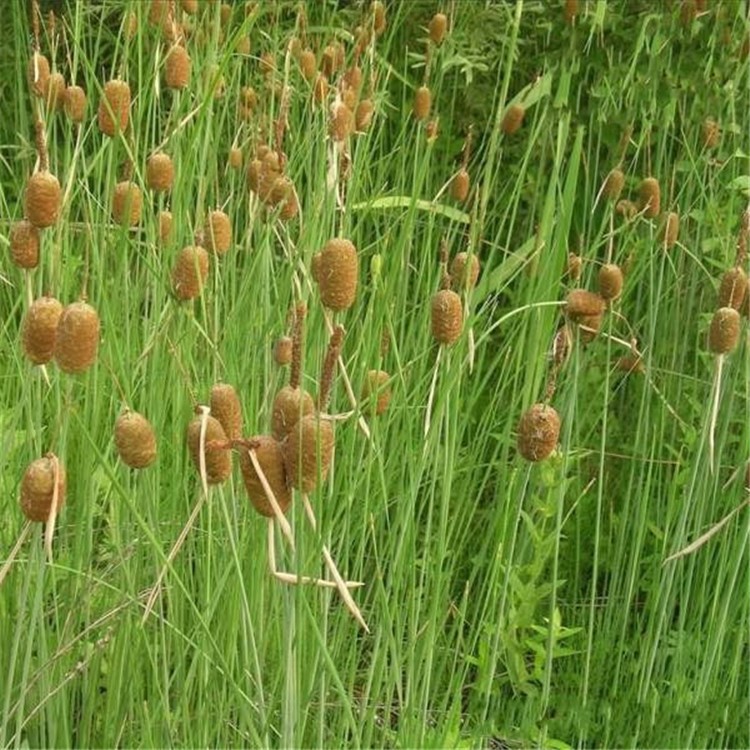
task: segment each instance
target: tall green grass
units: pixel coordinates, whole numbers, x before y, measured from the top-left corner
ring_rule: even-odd
[[[68,493],[49,564],[36,528],[0,589],[0,746],[327,746],[388,747],[745,746],[750,744],[748,512],[743,510],[695,554],[663,563],[742,502],[750,433],[747,317],[738,349],[726,359],[716,437],[716,473],[709,472],[707,444],[713,361],[705,341],[720,275],[733,264],[739,218],[748,201],[748,69],[738,54],[747,26],[747,3],[716,2],[686,26],[677,3],[583,1],[574,25],[564,24],[562,3],[449,2],[450,36],[430,56],[428,76],[441,135],[432,143],[410,115],[414,91],[423,82],[426,24],[440,5],[422,0],[387,4],[388,29],[361,62],[366,76],[377,70],[374,125],[351,141],[351,170],[341,210],[325,182],[331,154],[326,108],[310,106],[310,89],[286,54],[299,3],[261,3],[252,16],[237,2],[229,29],[219,33],[219,4],[200,3],[206,43],[187,41],[193,64],[190,89],[172,94],[160,82],[165,48],[143,2],[64,2],[55,37],[42,34],[42,51],[89,95],[88,117],[79,132],[61,115],[46,114],[51,167],[67,193],[62,219],[44,234],[42,264],[26,278],[10,264],[6,245],[10,221],[21,217],[23,184],[34,168],[32,102],[25,81],[30,25],[27,3],[11,0],[0,18],[3,37],[16,42],[0,56],[0,225],[0,515],[0,565],[23,528],[17,490],[26,464],[52,449],[67,465]],[[337,425],[335,460],[329,479],[313,496],[321,533],[311,531],[297,502],[289,512],[299,545],[294,555],[277,540],[283,569],[324,576],[320,545],[327,543],[346,578],[367,582],[354,594],[373,632],[364,635],[331,590],[283,586],[266,571],[266,526],[248,505],[239,473],[211,494],[167,575],[154,615],[141,624],[146,598],[202,489],[185,444],[185,427],[218,379],[235,385],[242,397],[247,435],[269,432],[271,402],[287,375],[273,363],[272,349],[299,294],[309,305],[303,386],[315,392],[328,334],[309,269],[311,256],[336,234],[353,240],[360,252],[360,293],[353,309],[336,317],[347,329],[343,357],[356,393],[371,369],[386,369],[394,379],[389,411],[369,420],[371,440],[357,428],[357,413]],[[590,345],[574,341],[552,400],[563,421],[559,450],[539,466],[525,463],[515,449],[516,425],[525,408],[542,398],[563,301],[573,283],[565,273],[569,251],[585,259],[580,285],[593,290],[611,241],[614,261],[628,268],[624,291]],[[28,299],[48,291],[67,304],[85,293],[102,318],[98,365],[78,378],[29,366],[20,349],[18,328]],[[269,139],[281,102],[260,72],[258,57],[274,51],[280,80],[293,87],[284,146],[302,215],[288,225],[266,216],[226,159],[236,139],[247,159],[257,138]],[[439,248],[444,239],[452,253],[470,249],[483,263],[479,285],[468,295],[463,338],[440,354],[430,335],[430,297],[440,286]],[[195,304],[177,304],[170,291],[171,263],[217,205],[233,217],[234,247],[212,263],[208,285]],[[657,220],[625,220],[597,194],[608,171],[621,161],[630,198],[645,175],[660,179],[663,210],[680,212],[680,243],[667,253],[660,246]],[[137,474],[117,460],[111,430],[125,404],[149,417],[160,441],[157,463]],[[317,50],[339,37],[350,52],[354,27],[368,21],[367,4],[306,3],[308,42]],[[130,139],[102,137],[95,115],[103,83],[120,74],[133,91]],[[130,232],[110,223],[110,204],[119,168],[130,157],[146,198],[140,228]],[[172,156],[177,174],[170,196],[151,199],[144,185],[145,159],[159,145]],[[457,169],[468,124],[475,126],[469,205],[454,205],[443,188]],[[239,127],[236,104],[242,84],[260,92],[259,115]],[[513,100],[528,106],[521,132],[505,138],[498,125]],[[615,365],[635,336],[646,372],[624,375]],[[708,115],[723,126],[718,149],[702,149],[699,128]],[[161,247],[156,215],[167,204],[174,215],[173,240]],[[122,23],[128,10],[138,15],[138,34],[126,44]],[[351,409],[338,376],[331,411]],[[241,35],[251,36],[251,57],[233,52]],[[225,98],[211,96],[218,74],[225,78]]]

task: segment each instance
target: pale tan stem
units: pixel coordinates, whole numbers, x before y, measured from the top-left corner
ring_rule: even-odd
[[[715,430],[717,421],[720,402],[721,383],[724,355],[720,354],[716,357],[715,375],[713,384],[712,405],[709,427],[708,441],[709,459],[709,468],[711,473],[714,473],[715,434]]]
[[[327,546],[323,544],[322,548],[324,559],[329,570],[337,585],[338,590],[347,608],[363,629],[369,634],[370,630],[353,598],[347,588],[345,582],[340,574]],[[313,530],[317,531],[317,523],[313,509],[306,494],[301,492],[304,509],[308,519]]]
[[[208,496],[208,488],[205,449],[206,435],[208,420],[210,413],[210,407],[200,404],[199,408],[201,412],[201,420],[199,440],[199,470],[204,496]]]
[[[51,457],[54,468],[54,483],[50,511],[46,522],[45,529],[44,544],[48,562],[52,563],[52,541],[53,541],[59,502],[59,481],[60,469],[58,457],[53,455]]]
[[[251,461],[260,481],[270,505],[274,511],[274,515],[280,527],[292,550],[295,550],[295,541],[291,527],[278,502],[259,462],[256,453],[251,447],[248,451]]]
[[[207,498],[207,494],[201,493],[186,523],[171,550],[152,588],[148,599],[146,603],[144,613],[141,622],[144,623],[148,618],[160,593],[161,588],[161,584],[167,571],[176,557],[185,541],[199,514],[203,504]]]
[[[16,543],[10,553],[0,570],[0,586],[1,586],[11,567],[21,548],[25,542],[28,536],[32,526],[32,521],[27,520]]]

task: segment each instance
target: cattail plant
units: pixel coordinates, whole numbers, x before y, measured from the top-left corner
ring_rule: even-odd
[[[231,384],[217,383],[212,387],[210,395],[210,407],[211,413],[221,424],[228,439],[233,440],[240,439],[242,432],[242,411],[239,397],[235,389]]]
[[[299,65],[302,76],[308,83],[312,83],[316,78],[318,72],[315,54],[311,49],[304,49],[300,54],[299,61]]]
[[[460,337],[463,325],[463,310],[461,300],[457,293],[448,288],[444,288],[434,294],[431,301],[431,327],[433,338],[441,345],[451,345]]]
[[[50,74],[50,67],[47,58],[36,50],[29,61],[27,71],[28,82],[32,93],[38,97],[44,97],[46,94],[47,86]]]
[[[112,204],[112,215],[115,222],[125,227],[132,227],[137,226],[141,219],[142,207],[142,194],[138,185],[129,179],[118,182],[115,187]]]
[[[87,102],[86,94],[80,86],[74,85],[69,85],[65,91],[63,101],[64,111],[73,123],[78,124],[82,123],[85,117]]]
[[[191,60],[190,56],[185,48],[179,44],[174,44],[166,55],[164,73],[164,79],[167,87],[173,89],[181,89],[186,88],[190,80],[191,66]]]
[[[12,263],[21,268],[28,269],[35,268],[39,262],[39,256],[40,238],[38,229],[28,220],[25,219],[12,223],[10,234],[10,251]]]
[[[358,279],[358,258],[356,249],[351,241],[341,238],[336,238],[329,241],[313,261],[316,268],[314,278],[318,283],[322,304],[333,311],[340,311],[350,308],[355,301]]]
[[[155,432],[149,420],[138,412],[126,410],[116,419],[114,431],[114,439],[117,452],[124,464],[133,469],[140,469],[145,468],[152,464],[157,454],[157,446]]]
[[[290,364],[292,360],[293,342],[292,338],[288,336],[282,336],[275,343],[273,353],[276,364],[280,366],[284,366]]]
[[[112,79],[105,84],[102,97],[99,104],[97,120],[99,128],[104,134],[110,137],[114,137],[118,134],[124,132],[127,128],[129,120],[129,114],[131,98],[130,87],[125,81],[118,79]]]
[[[289,384],[281,389],[275,397],[272,408],[272,434],[278,440],[283,440],[288,434],[294,425],[300,418],[313,412],[315,407],[312,397],[300,387],[301,379],[302,355],[304,336],[304,320],[307,311],[305,305],[300,303],[294,310],[292,346],[292,357]]]
[[[607,302],[611,302],[618,298],[622,292],[623,282],[623,272],[617,264],[609,263],[602,266],[599,272],[598,277],[599,295]]]
[[[46,296],[37,299],[30,305],[23,318],[21,332],[22,349],[27,358],[35,365],[47,364],[53,357],[58,326],[63,310],[62,304],[53,297]]]
[[[354,129],[355,123],[354,115],[351,109],[343,102],[335,102],[331,108],[331,116],[329,124],[329,133],[333,140],[340,142],[345,141]]]
[[[716,362],[713,386],[712,410],[709,426],[708,444],[709,450],[709,466],[712,473],[714,466],[714,442],[715,428],[718,415],[721,389],[721,380],[724,358],[736,348],[739,339],[740,325],[740,315],[734,307],[724,306],[716,310],[711,321],[708,338],[708,347],[710,352],[716,355]]]
[[[664,249],[671,249],[676,243],[679,237],[680,219],[679,214],[675,212],[669,212],[665,217],[660,236]]]
[[[603,316],[606,306],[606,302],[601,296],[582,289],[574,289],[569,292],[566,299],[565,312],[567,318],[578,326],[582,340],[586,342],[591,341],[597,334],[601,327]]]
[[[328,77],[322,72],[317,75],[313,88],[313,98],[316,103],[321,104],[325,101],[328,95],[329,88]]]
[[[64,99],[66,88],[66,83],[63,75],[58,72],[52,72],[48,78],[44,93],[44,97],[47,103],[49,111],[57,111],[62,110],[64,103]]]
[[[235,169],[240,169],[242,166],[243,157],[241,148],[235,147],[231,147],[229,154],[228,161],[230,168]]]
[[[365,98],[360,101],[357,106],[355,112],[355,131],[358,133],[364,133],[369,129],[374,113],[374,104],[371,98]]]
[[[379,36],[383,34],[386,28],[386,16],[384,3],[380,0],[375,0],[371,3],[372,25],[372,29],[376,36]]]
[[[718,123],[713,118],[709,117],[703,121],[701,128],[701,137],[703,148],[707,150],[713,149],[718,146],[720,138],[720,128]]]
[[[205,249],[197,245],[184,247],[179,253],[172,271],[172,284],[174,292],[177,298],[182,301],[194,299],[200,295],[208,275],[209,267],[209,256]]]
[[[279,507],[281,513],[286,513],[292,501],[292,492],[287,479],[282,444],[271,436],[260,435],[241,441],[245,447],[239,451],[240,467],[244,485],[251,503],[260,515],[270,518],[275,517],[275,511],[253,462],[249,451],[254,450],[255,457]]]
[[[158,234],[161,245],[166,245],[170,241],[173,219],[172,212],[165,210],[159,212],[158,217]]]
[[[61,196],[61,187],[56,177],[49,172],[45,132],[43,123],[38,120],[35,125],[36,145],[39,156],[40,170],[31,176],[26,185],[24,195],[24,207],[26,218],[31,224],[40,229],[48,227],[56,222],[60,212]]]
[[[202,474],[203,470],[202,463],[205,467],[205,479],[208,484],[221,484],[231,475],[231,452],[224,447],[211,447],[207,444],[214,442],[223,446],[227,443],[227,437],[220,421],[206,412],[193,418],[188,425],[186,436],[190,457],[197,470]]]
[[[572,24],[580,11],[579,4],[579,0],[565,0],[564,11],[564,18],[567,24]]]
[[[554,451],[558,441],[560,429],[560,418],[555,409],[547,404],[538,403],[531,406],[522,416],[518,424],[517,437],[517,446],[520,454],[528,461],[537,462],[544,460]]]
[[[32,461],[25,470],[21,483],[20,496],[20,504],[23,513],[30,522],[47,522],[52,514],[56,514],[64,506],[66,498],[66,473],[62,463],[53,453],[49,453],[42,458]]]
[[[748,285],[748,277],[742,266],[735,266],[724,273],[721,280],[718,293],[718,306],[724,308],[730,307],[739,310],[741,309],[747,293]]]
[[[217,209],[210,212],[204,230],[204,235],[206,247],[210,252],[216,255],[224,255],[231,245],[232,237],[232,230],[230,218],[225,212]]]
[[[638,212],[638,206],[633,202],[627,199],[623,199],[618,201],[615,208],[615,212],[626,220],[630,220],[634,219]]]
[[[613,168],[608,174],[602,187],[602,193],[605,198],[612,201],[617,201],[623,189],[625,178],[624,174],[620,168]]]
[[[451,195],[453,199],[461,202],[465,202],[468,196],[470,187],[470,177],[468,171],[464,166],[454,176],[451,182]]]
[[[444,13],[438,12],[432,18],[429,23],[428,29],[430,38],[433,44],[437,46],[441,45],[446,35],[447,27],[447,17]]]
[[[184,12],[190,15],[196,14],[198,10],[198,0],[180,0],[181,7]]]
[[[506,135],[512,135],[519,130],[523,122],[525,115],[525,108],[519,103],[514,103],[506,110],[501,123],[501,130]]]
[[[96,359],[99,341],[100,329],[100,323],[98,314],[92,306],[83,301],[79,301],[66,306],[62,311],[57,328],[54,347],[54,356],[58,365],[63,372],[71,374],[82,373],[90,367]]]
[[[582,272],[583,259],[580,256],[572,252],[568,254],[566,272],[571,280],[575,282],[579,280]]]
[[[451,282],[454,289],[459,290],[469,290],[475,288],[480,272],[480,261],[475,253],[460,252],[455,255],[451,264],[450,271]]]
[[[422,85],[416,90],[413,107],[413,113],[416,119],[422,121],[428,119],[430,113],[432,101],[432,95],[428,85]]]
[[[171,157],[167,154],[162,152],[158,152],[153,154],[148,158],[146,166],[146,183],[148,188],[156,192],[168,191],[172,187],[174,176],[174,166]]]
[[[371,408],[377,416],[384,413],[390,404],[392,393],[390,385],[390,376],[387,372],[380,370],[369,370],[366,376],[362,391],[362,402],[368,402],[372,401]]]
[[[654,177],[649,177],[642,180],[639,187],[639,211],[643,212],[643,215],[648,218],[653,218],[658,216],[660,211],[660,188],[659,183]]]

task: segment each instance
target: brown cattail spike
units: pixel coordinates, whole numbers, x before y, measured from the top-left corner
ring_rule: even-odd
[[[117,79],[112,79],[105,84],[102,98],[99,105],[98,114],[98,126],[105,135],[112,137],[121,132],[125,131],[128,125],[131,95],[129,85],[124,81]]]
[[[234,387],[229,384],[219,383],[212,386],[210,397],[210,407],[212,415],[220,422],[227,437],[231,440],[240,439],[242,432],[242,410],[239,397]]]
[[[295,307],[292,313],[292,322],[293,328],[292,343],[292,359],[289,385],[294,389],[299,388],[301,382],[302,360],[302,356],[304,341],[304,323],[307,312],[306,304],[302,303],[298,303]]]
[[[739,266],[735,266],[724,273],[720,284],[718,296],[718,307],[731,307],[737,310],[740,310],[746,295],[748,286],[748,277],[743,268]]]
[[[158,152],[150,156],[147,162],[146,169],[146,183],[149,188],[157,192],[164,191],[171,189],[174,177],[174,166],[172,160],[168,154],[162,152]]]
[[[480,271],[480,264],[477,255],[472,253],[461,252],[456,255],[451,264],[450,273],[451,279],[454,289],[459,290],[469,290],[474,288],[477,282]]]
[[[636,204],[629,200],[624,199],[617,202],[615,209],[616,213],[627,220],[631,220],[638,214],[638,208]]]
[[[59,215],[61,200],[61,187],[56,177],[47,171],[40,171],[31,176],[26,186],[24,197],[24,205],[26,217],[31,224],[40,229],[48,227],[55,223]]]
[[[438,343],[445,345],[449,345],[455,342],[461,334],[463,321],[463,310],[460,297],[453,290],[443,289],[433,295],[431,302],[431,324],[432,334]]]
[[[364,133],[369,129],[374,112],[374,105],[372,100],[368,98],[360,101],[355,112],[355,130],[359,133]]]
[[[329,125],[329,135],[336,141],[341,142],[346,140],[353,130],[355,125],[354,116],[351,110],[346,104],[340,102],[333,104],[331,112],[331,117]]]
[[[232,230],[230,218],[227,214],[220,210],[214,210],[209,213],[207,225],[204,230],[206,246],[209,251],[218,255],[224,255],[231,245],[232,237]]]
[[[179,45],[175,45],[169,51],[166,57],[165,64],[165,83],[168,88],[177,89],[182,89],[188,86],[191,70],[191,59],[186,49]]]
[[[190,300],[199,296],[208,275],[209,265],[209,256],[205,249],[199,246],[187,246],[180,251],[172,272],[172,283],[175,294],[179,300]]]
[[[126,227],[132,227],[137,225],[140,221],[142,209],[142,196],[140,188],[133,182],[129,180],[125,180],[116,184],[113,196],[112,211],[113,218],[116,223]]]
[[[81,373],[90,367],[96,359],[100,332],[99,316],[94,308],[86,303],[81,301],[69,305],[64,308],[60,317],[55,340],[54,353],[55,360],[62,371],[71,374]]]
[[[40,242],[38,229],[26,219],[12,223],[10,237],[10,248],[11,258],[14,264],[21,268],[28,269],[35,268],[39,262],[39,250]]]
[[[660,209],[660,187],[658,181],[652,177],[647,177],[641,183],[639,189],[639,210],[643,212],[644,216],[648,218],[653,218],[659,215]]]
[[[42,54],[38,52],[34,52],[28,64],[28,79],[29,85],[33,94],[38,97],[44,97],[47,89],[47,85],[50,74],[50,67],[47,58]]]
[[[679,232],[680,218],[678,213],[674,212],[669,212],[666,217],[662,228],[661,237],[664,249],[671,249],[676,243],[679,236]]]
[[[567,272],[572,281],[578,281],[581,275],[583,262],[581,257],[574,253],[568,253]]]
[[[64,108],[66,115],[70,118],[73,123],[79,124],[84,121],[87,102],[86,94],[80,86],[74,85],[67,86],[64,96]]]
[[[327,407],[330,398],[337,361],[342,349],[344,333],[344,329],[342,325],[337,325],[332,332],[324,361],[321,379],[321,384],[318,399],[318,409],[323,412]]]
[[[555,409],[549,405],[538,403],[529,408],[522,416],[518,426],[518,436],[517,441],[518,449],[522,456],[529,461],[536,462],[544,460],[554,451],[558,441],[560,429],[560,418]]]
[[[708,117],[702,122],[701,132],[702,144],[705,149],[713,149],[718,146],[720,138],[720,128],[717,122],[712,118]]]
[[[317,65],[315,55],[310,49],[306,49],[301,52],[299,59],[299,64],[302,75],[309,84],[315,80],[317,73]]]
[[[334,431],[331,421],[322,418],[319,414],[312,413],[302,418],[294,425],[284,445],[284,454],[287,476],[290,483],[295,487],[306,493],[312,492],[318,485],[319,480],[325,480],[330,467],[334,444]]]
[[[456,200],[460,202],[465,202],[469,194],[470,184],[470,179],[469,174],[466,168],[462,168],[459,172],[455,174],[451,182],[451,196]]]
[[[367,374],[362,392],[362,401],[367,402],[373,400],[371,407],[376,415],[381,415],[388,408],[392,395],[390,384],[390,376],[386,371],[370,370]]]
[[[564,17],[567,24],[572,24],[580,11],[579,6],[579,0],[565,0],[564,13]]]
[[[116,420],[114,432],[115,447],[122,461],[130,468],[141,469],[151,465],[157,456],[157,448],[155,432],[150,422],[140,413],[128,410],[121,414]]]
[[[515,103],[508,108],[503,117],[501,124],[501,129],[504,134],[511,135],[517,132],[520,128],[523,122],[525,115],[525,109],[521,104]]]
[[[274,347],[274,359],[277,365],[282,366],[288,365],[292,360],[293,341],[291,337],[287,336],[283,336],[276,341]]]
[[[372,29],[376,36],[380,36],[385,31],[386,25],[386,16],[384,3],[379,0],[373,0],[371,5],[372,21]]]
[[[610,171],[605,179],[604,185],[602,189],[602,194],[609,200],[616,201],[618,200],[623,188],[625,179],[624,174],[619,168],[615,168]]]
[[[328,81],[328,77],[323,73],[319,73],[316,78],[313,90],[313,96],[315,101],[320,104],[324,102],[328,95],[329,86]]]
[[[44,95],[49,110],[62,110],[64,103],[64,99],[66,88],[66,83],[63,75],[58,72],[54,72],[49,76],[45,90]]]
[[[298,386],[289,385],[282,388],[275,397],[272,408],[272,434],[278,440],[282,440],[288,435],[292,428],[301,418],[314,412],[315,406],[312,396]]]
[[[52,454],[33,461],[27,468],[21,481],[20,499],[21,509],[28,520],[35,522],[46,522],[50,514],[55,490],[55,479],[57,475],[57,511],[64,505],[66,497],[66,475],[63,463]]]
[[[417,120],[426,120],[429,116],[431,108],[432,97],[430,89],[425,84],[416,90],[413,108],[413,114]]]
[[[228,159],[230,168],[235,169],[240,169],[242,166],[242,150],[237,147],[230,148],[229,159]]]
[[[357,252],[353,243],[345,239],[337,238],[329,241],[318,256],[317,267],[315,277],[319,286],[321,299],[324,305],[332,310],[337,311],[348,309],[353,304],[356,297],[359,264]]]
[[[711,322],[709,333],[709,350],[713,353],[719,355],[727,354],[734,350],[738,342],[740,326],[740,317],[738,311],[732,307],[721,307],[715,312]]]
[[[257,460],[282,512],[286,512],[291,503],[292,495],[287,480],[282,445],[270,435],[255,436],[244,442],[252,445]],[[256,511],[264,517],[274,517],[274,511],[250,457],[249,448],[242,446],[239,451],[240,466],[244,484],[249,498]]]
[[[169,241],[171,236],[172,222],[173,218],[171,212],[167,211],[161,211],[158,216],[158,230],[160,243],[165,246]]]
[[[63,309],[62,304],[56,299],[52,297],[42,297],[37,299],[32,303],[24,316],[21,329],[22,348],[28,359],[35,365],[45,364],[51,360],[53,356],[58,325]]]
[[[615,264],[610,263],[603,265],[598,274],[599,293],[604,300],[610,302],[618,298],[622,292],[623,282],[623,274],[619,266]]]
[[[429,25],[429,36],[434,45],[441,45],[445,37],[447,29],[447,18],[445,14],[438,12],[431,18]]]
[[[202,421],[206,419],[205,441],[204,445],[206,446],[213,441],[223,443],[227,443],[227,437],[220,422],[212,416],[196,416],[189,424],[187,430],[187,440],[190,456],[196,469],[200,472],[200,438]],[[231,450],[224,448],[214,448],[206,447],[205,454],[206,480],[208,484],[219,484],[225,481],[231,473]]]
[[[568,318],[575,322],[579,322],[581,318],[598,315],[602,315],[605,309],[605,301],[601,296],[582,289],[574,289],[569,292],[566,299],[565,313]]]

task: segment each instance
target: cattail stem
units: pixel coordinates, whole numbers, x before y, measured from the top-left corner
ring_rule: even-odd
[[[715,432],[720,402],[721,384],[721,380],[724,358],[724,354],[718,354],[716,358],[715,374],[713,383],[712,406],[709,427],[708,441],[709,459],[709,468],[711,473],[714,473]]]
[[[325,562],[336,584],[338,590],[346,607],[355,619],[365,631],[369,634],[370,630],[359,609],[347,587],[347,584],[340,574],[327,546],[323,543],[322,550]],[[317,531],[317,521],[312,507],[306,494],[302,492],[302,500],[306,515],[310,524],[314,531]]]
[[[295,551],[295,541],[291,527],[287,519],[282,511],[257,457],[255,450],[251,448],[247,450],[251,461],[274,513],[274,516],[280,527],[292,550]]]
[[[32,527],[32,521],[27,520],[16,543],[10,552],[2,567],[0,569],[0,586],[1,586],[21,548],[27,539]]]
[[[59,489],[60,469],[59,460],[55,454],[48,454],[53,463],[54,469],[54,482],[50,510],[45,527],[44,544],[48,562],[52,564],[52,541],[53,541],[59,502]]]
[[[197,408],[201,415],[201,420],[199,442],[199,470],[204,496],[208,496],[208,488],[205,449],[206,451],[206,435],[208,422],[208,418],[210,414],[210,407],[200,404]]]
[[[331,335],[323,366],[320,389],[318,397],[318,407],[319,411],[324,411],[327,407],[330,398],[335,371],[336,363],[341,351],[345,331],[342,325],[337,325]]]
[[[45,172],[49,170],[48,149],[47,151],[46,134],[44,124],[42,120],[38,118],[35,122],[35,143],[40,162],[40,171]]]
[[[305,303],[299,303],[294,309],[292,344],[292,358],[289,384],[294,389],[299,388],[301,380],[302,357],[304,333],[304,321],[307,310]]]

